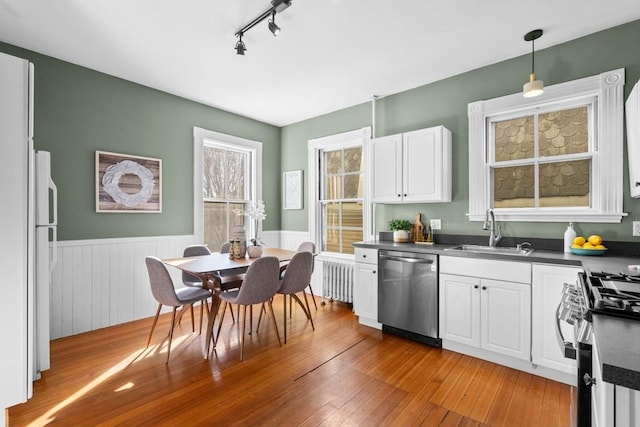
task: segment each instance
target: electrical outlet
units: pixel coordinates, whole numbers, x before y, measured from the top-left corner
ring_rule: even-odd
[[[433,230],[441,230],[441,219],[431,219],[430,222],[430,226],[432,229]],[[635,224],[634,226],[634,231],[635,229]]]
[[[640,221],[633,221],[632,225],[633,227],[633,231],[632,235],[635,236],[639,236],[640,238]]]

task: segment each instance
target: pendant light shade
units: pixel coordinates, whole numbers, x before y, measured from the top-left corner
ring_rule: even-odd
[[[534,97],[539,95],[544,92],[544,86],[543,81],[537,80],[534,67],[535,63],[534,59],[535,51],[535,40],[542,36],[543,32],[541,29],[537,29],[525,34],[524,39],[526,41],[532,41],[532,52],[531,56],[532,60],[532,68],[530,76],[529,82],[523,85],[523,97]]]
[[[235,48],[237,55],[244,55],[245,51],[247,50],[245,45],[243,41],[242,40],[242,34],[240,34],[239,37],[239,39],[235,46]]]

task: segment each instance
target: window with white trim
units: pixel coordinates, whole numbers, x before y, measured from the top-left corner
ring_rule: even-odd
[[[596,76],[547,87],[543,95],[536,98],[525,98],[518,94],[469,104],[469,220],[483,220],[487,209],[492,208],[499,219],[510,221],[560,221],[619,222],[624,214],[622,210],[622,118],[624,71],[620,69]]]
[[[234,225],[245,225],[245,216],[237,214],[248,202],[261,199],[262,143],[199,128],[194,127],[194,235],[213,251],[217,251],[222,243],[231,239]],[[248,235],[255,235],[254,225],[252,221],[248,224],[250,229],[246,230]]]
[[[321,251],[337,254],[354,254],[353,243],[364,240],[370,221],[369,194],[366,184],[368,146],[366,142],[370,140],[369,128],[363,129],[309,141],[309,168],[310,172],[309,187],[310,207],[309,212],[310,238],[317,243]]]

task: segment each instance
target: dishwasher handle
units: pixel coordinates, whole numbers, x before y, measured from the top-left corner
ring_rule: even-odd
[[[379,258],[382,259],[390,260],[409,263],[416,263],[433,264],[434,260],[430,259],[410,258],[399,257],[393,256],[384,255],[380,255]]]

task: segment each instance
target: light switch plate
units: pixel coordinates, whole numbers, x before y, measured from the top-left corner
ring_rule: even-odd
[[[632,225],[633,229],[632,235],[635,236],[639,236],[640,238],[640,221],[633,221]]]
[[[431,219],[430,222],[430,226],[432,229],[433,230],[441,230],[441,219]],[[635,231],[635,228],[634,229]]]

